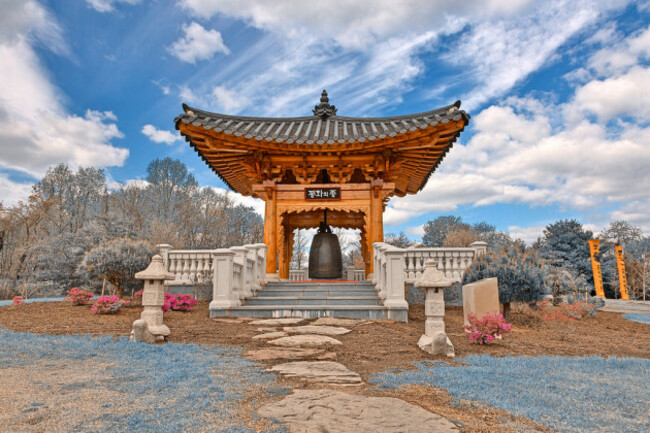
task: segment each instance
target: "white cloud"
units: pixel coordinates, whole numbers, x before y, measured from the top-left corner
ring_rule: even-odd
[[[7,174],[0,173],[0,202],[6,207],[15,205],[20,201],[25,201],[30,194],[33,183],[25,183],[15,182],[8,178]]]
[[[235,91],[227,89],[222,86],[217,86],[213,88],[212,95],[214,98],[217,105],[223,110],[227,112],[237,112],[250,103],[247,98],[240,95]]]
[[[509,15],[526,8],[533,2],[529,0],[522,0],[505,2],[498,0],[485,1],[473,0],[458,2],[450,0],[432,1],[356,0],[358,1],[334,0],[323,2],[315,2],[296,0],[279,0],[271,2],[260,0],[242,0],[235,2],[228,0],[181,0],[180,5],[194,15],[205,19],[220,14],[242,20],[257,28],[273,32],[290,33],[307,33],[319,38],[333,39],[343,47],[357,49],[367,48],[378,41],[409,33],[427,32],[432,29],[442,32],[458,31],[468,20],[468,16],[477,19],[497,15]]]
[[[129,154],[128,149],[114,147],[110,141],[123,136],[115,123],[117,119],[112,113],[87,110],[83,116],[69,113],[62,102],[66,98],[49,80],[48,73],[41,63],[33,47],[34,43],[42,43],[56,53],[66,54],[67,48],[58,25],[44,8],[34,1],[4,3],[0,8],[0,16],[4,21],[7,11],[11,26],[0,25],[0,96],[0,168],[17,170],[39,178],[51,164],[65,162],[74,167],[80,165],[102,167],[122,164]],[[16,190],[12,189],[4,181],[0,196],[12,196]],[[49,35],[51,39],[49,43],[40,41]]]
[[[626,115],[636,118],[642,121],[650,121],[650,74],[650,68],[635,66],[625,74],[603,80],[594,80],[577,90],[575,97],[575,103],[578,109],[596,114],[601,120],[606,121],[617,116]]]
[[[167,130],[161,130],[150,124],[146,124],[142,129],[142,133],[146,136],[152,141],[158,143],[166,143],[167,145],[171,145],[182,138],[179,135]]]
[[[424,225],[418,225],[420,226],[415,226],[407,227],[406,229],[406,233],[413,236],[419,237],[421,238],[424,234]]]
[[[114,9],[116,4],[121,3],[131,5],[138,4],[141,0],[86,0],[87,5],[90,7],[101,13],[108,12],[112,12]]]
[[[524,227],[518,226],[508,226],[508,232],[514,240],[518,238],[523,240],[529,245],[536,241],[538,237],[542,237],[546,224],[542,225],[536,225]]]
[[[261,216],[264,216],[265,208],[265,203],[263,200],[251,197],[252,196],[244,196],[238,193],[222,188],[216,187],[212,187],[213,190],[221,194],[228,194],[229,197],[232,198],[235,204],[240,204],[244,206],[251,207]]]
[[[647,58],[650,54],[650,26],[637,34],[604,47],[593,55],[589,61],[589,67],[597,73],[601,75],[607,75],[620,74],[636,64],[639,58]]]
[[[225,45],[222,38],[221,33],[213,29],[207,30],[197,22],[192,22],[191,24],[183,26],[184,36],[172,44],[168,49],[170,53],[184,62],[195,64],[197,60],[203,60],[210,59],[215,53],[220,52],[228,55],[230,51]]]

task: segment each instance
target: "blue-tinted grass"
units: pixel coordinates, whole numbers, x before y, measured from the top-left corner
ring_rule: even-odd
[[[623,318],[632,321],[644,324],[650,325],[650,314],[636,313],[630,313],[623,315]]]
[[[25,304],[26,303],[43,302],[53,302],[60,301],[64,300],[64,297],[41,297],[43,298],[38,298],[24,299]],[[0,307],[3,307],[12,305],[13,300],[0,300]]]
[[[483,402],[518,416],[527,417],[560,432],[650,432],[650,359],[626,358],[628,359],[592,357],[569,358],[544,356],[540,357],[516,357],[494,358],[487,356],[471,356],[460,360],[470,365],[455,367],[426,363],[415,363],[417,369],[375,374],[370,380],[381,388],[396,388],[402,385],[429,385],[446,389],[453,398]]]
[[[121,393],[130,410],[126,413],[112,413],[110,407],[74,427],[74,431],[97,431],[98,425],[102,431],[173,432],[202,430],[206,415],[211,414],[223,421],[215,431],[232,432],[249,431],[237,423],[237,409],[246,392],[254,387],[270,393],[286,393],[287,389],[279,389],[274,384],[274,376],[264,372],[256,363],[241,357],[240,350],[218,346],[202,346],[183,344],[148,345],[110,337],[94,338],[87,336],[54,336],[17,333],[0,328],[0,364],[4,367],[22,367],[27,375],[35,361],[66,363],[71,367],[60,374],[74,374],[74,368],[85,368],[96,363],[106,366],[94,379],[66,385],[70,388],[101,388]]]

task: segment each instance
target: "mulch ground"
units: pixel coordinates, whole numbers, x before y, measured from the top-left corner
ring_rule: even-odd
[[[445,319],[447,332],[455,348],[457,358],[473,354],[487,354],[493,356],[585,356],[589,355],[650,358],[650,326],[623,319],[620,313],[599,312],[596,317],[567,323],[555,323],[542,320],[541,315],[525,307],[513,308],[511,319],[513,331],[494,344],[487,346],[472,345],[464,333],[462,307],[447,307]],[[413,368],[412,362],[442,358],[429,355],[418,348],[417,343],[424,330],[424,312],[422,306],[412,305],[409,312],[409,322],[375,321],[352,327],[352,333],[337,337],[344,345],[328,348],[337,354],[336,360],[367,378],[369,374],[395,368]],[[65,302],[27,304],[0,308],[0,326],[13,331],[57,335],[81,334],[123,336],[129,336],[133,321],[139,318],[141,307],[134,305],[126,308],[114,315],[93,315],[89,306],[73,306]],[[385,392],[366,386],[353,392],[396,396],[459,422],[465,432],[528,431],[549,431],[528,420],[514,417],[502,411],[470,403],[461,405],[452,401],[446,391],[432,387],[412,386]],[[199,302],[191,313],[165,312],[164,320],[171,330],[169,341],[181,343],[235,345],[247,350],[269,346],[263,341],[250,339],[257,334],[256,327],[245,323],[226,323],[209,319],[208,302]],[[291,387],[309,387],[303,382],[285,381]]]

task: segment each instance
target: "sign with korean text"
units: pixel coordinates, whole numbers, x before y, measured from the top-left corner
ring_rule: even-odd
[[[305,196],[306,200],[340,200],[340,188],[306,188],[305,191]]]

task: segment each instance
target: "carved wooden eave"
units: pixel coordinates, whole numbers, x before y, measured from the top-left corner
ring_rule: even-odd
[[[460,109],[460,102],[431,111],[409,115],[378,118],[358,118],[337,116],[335,107],[329,105],[325,91],[321,103],[314,110],[314,116],[291,118],[269,118],[232,116],[204,111],[183,105],[184,113],[175,119],[175,126],[206,163],[230,188],[244,195],[256,195],[252,186],[269,180],[281,182],[288,177],[300,184],[315,183],[320,172],[326,169],[333,183],[348,183],[362,175],[363,181],[369,182],[377,178],[394,183],[396,195],[414,194],[421,190],[469,121],[469,115]]]

